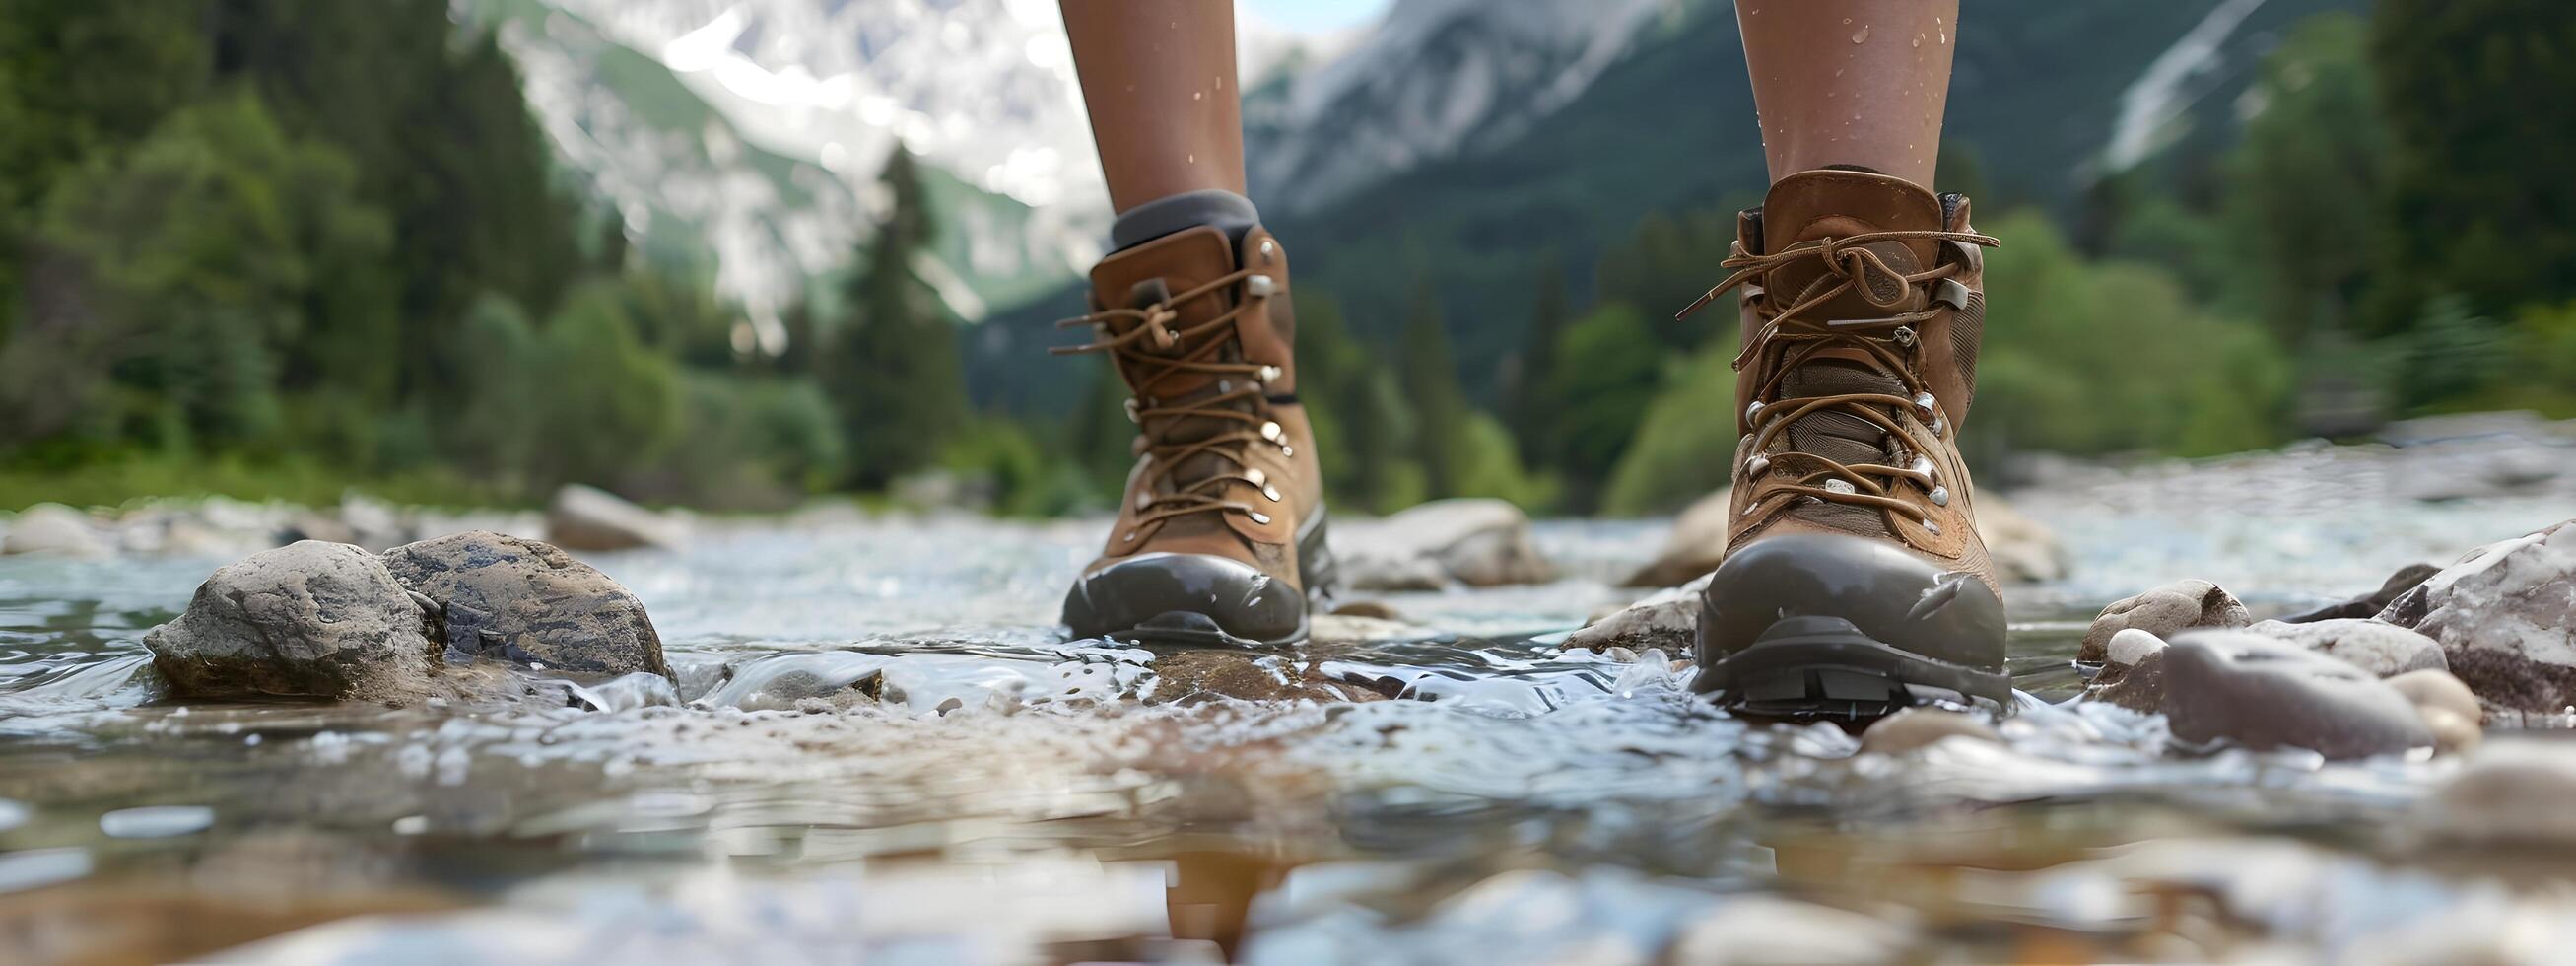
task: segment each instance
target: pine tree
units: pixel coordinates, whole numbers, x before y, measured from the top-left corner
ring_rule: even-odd
[[[863,489],[880,489],[900,475],[928,466],[944,442],[967,423],[967,407],[954,331],[935,292],[915,273],[914,265],[934,239],[935,226],[913,155],[898,145],[889,158],[879,182],[892,202],[874,237],[860,254],[858,271],[850,281],[845,300],[851,313],[828,337],[824,369],[846,441],[845,483]]]
[[[1430,496],[1454,495],[1459,483],[1455,444],[1465,429],[1468,411],[1455,368],[1443,314],[1435,293],[1426,282],[1415,289],[1399,349],[1403,384],[1410,396],[1418,427],[1417,450],[1422,455]]]
[[[1539,272],[1531,326],[1502,400],[1508,426],[1522,454],[1542,453],[1555,406],[1549,392],[1554,376],[1555,351],[1570,314],[1561,255],[1550,249]]]

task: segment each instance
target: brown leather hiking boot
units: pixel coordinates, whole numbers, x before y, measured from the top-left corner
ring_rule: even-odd
[[[2002,607],[1993,568],[1974,523],[1972,487],[1956,443],[1973,394],[1983,310],[1981,248],[1998,242],[1970,231],[1966,197],[1932,193],[1901,179],[1857,169],[1798,173],[1774,184],[1763,207],[1740,215],[1740,237],[1724,266],[1736,271],[1688,311],[1739,285],[1744,349],[1736,362],[1739,429],[1727,553],[1703,596],[1697,639],[1698,689],[1751,713],[1797,717],[1872,717],[1924,702],[2010,707]]]
[[[1220,228],[1201,225],[1111,254],[1093,270],[1092,314],[1062,324],[1092,326],[1096,341],[1058,352],[1107,352],[1130,389],[1129,416],[1138,424],[1137,461],[1104,553],[1087,567],[1066,597],[1063,619],[1076,637],[1104,637],[1144,643],[1255,646],[1299,643],[1307,637],[1308,594],[1326,591],[1332,580],[1317,459],[1306,414],[1294,396],[1293,321],[1284,251],[1267,231],[1255,225],[1236,243]]]

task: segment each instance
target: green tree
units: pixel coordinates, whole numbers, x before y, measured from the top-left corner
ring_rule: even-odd
[[[1298,297],[1298,395],[1307,409],[1317,441],[1328,501],[1333,505],[1386,512],[1420,501],[1424,496],[1424,474],[1414,446],[1418,428],[1414,412],[1382,355],[1352,338],[1337,300],[1329,293],[1310,288]]]
[[[1538,452],[1544,448],[1555,402],[1547,392],[1554,380],[1555,348],[1571,315],[1561,258],[1551,249],[1538,272],[1530,328],[1504,388],[1502,408],[1510,431],[1521,452]]]
[[[2566,226],[2576,208],[2576,180],[2567,177],[2567,158],[2576,157],[2576,103],[2563,94],[2576,88],[2576,18],[2557,0],[2381,0],[2372,22],[2370,52],[2394,149],[2396,233],[2410,242],[2383,271],[2424,277],[2423,292],[2456,291],[2476,312],[2501,313],[2521,305],[2576,297],[2576,236]],[[2384,326],[2415,319],[2412,298],[2391,298],[2381,307]]]
[[[1462,468],[1458,465],[1456,443],[1466,429],[1469,411],[1457,377],[1444,317],[1435,292],[1426,283],[1417,287],[1406,317],[1399,354],[1403,386],[1417,420],[1418,446],[1431,494],[1439,496],[1454,495],[1462,479]]]
[[[1589,509],[1597,503],[1602,485],[1629,446],[1658,390],[1667,352],[1655,338],[1641,313],[1621,303],[1599,307],[1570,326],[1558,344],[1556,376],[1550,395],[1558,407],[1546,464],[1565,478],[1568,498],[1576,508]]]
[[[2224,162],[2227,184],[2224,240],[2232,239],[2245,256],[2228,260],[2241,273],[2239,287],[2258,293],[2263,314],[2283,344],[2300,345],[2317,329],[2348,331],[2379,266],[2394,254],[2385,239],[2391,141],[2378,119],[2362,20],[2347,14],[2327,14],[2303,22],[2267,60],[2254,93],[2263,107],[2246,125],[2243,142]]]
[[[889,211],[862,254],[846,300],[852,311],[827,338],[826,379],[847,441],[845,482],[863,489],[880,489],[897,477],[930,464],[945,436],[965,426],[967,416],[962,373],[951,325],[935,293],[917,274],[913,266],[933,239],[934,224],[913,155],[898,146],[886,164],[879,183],[890,199]]]

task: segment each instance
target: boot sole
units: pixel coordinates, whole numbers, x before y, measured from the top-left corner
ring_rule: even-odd
[[[1200,648],[1273,648],[1300,645],[1308,639],[1312,613],[1318,601],[1329,601],[1339,594],[1338,566],[1329,549],[1325,508],[1319,504],[1311,515],[1301,523],[1297,537],[1300,583],[1305,593],[1306,610],[1291,633],[1272,639],[1245,638],[1226,632],[1218,622],[1207,615],[1192,611],[1170,610],[1125,629],[1104,633],[1104,638],[1151,647]]]
[[[1704,668],[1701,688],[1714,690],[1719,704],[1744,716],[1776,719],[1866,721],[1912,706],[1937,705],[2004,713],[2012,707],[2010,679],[2007,675],[1926,657],[1877,641],[1842,620],[1806,618],[1777,623],[1752,644]]]

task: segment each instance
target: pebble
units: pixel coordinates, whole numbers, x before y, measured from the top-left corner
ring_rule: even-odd
[[[2246,607],[2231,594],[2210,581],[2193,579],[2173,582],[2111,604],[2094,620],[2078,650],[2077,661],[2096,664],[2106,660],[2109,639],[2122,629],[2141,629],[2168,640],[2183,630],[2198,628],[2241,628],[2252,622]]]
[[[2299,748],[2315,751],[2332,760],[2398,753],[2436,745],[2434,736],[2404,693],[2351,665],[2265,637],[2241,631],[2205,630],[2178,636],[2159,656],[2165,689],[2159,704],[2176,739],[2192,744],[2228,743],[2252,749]]]

